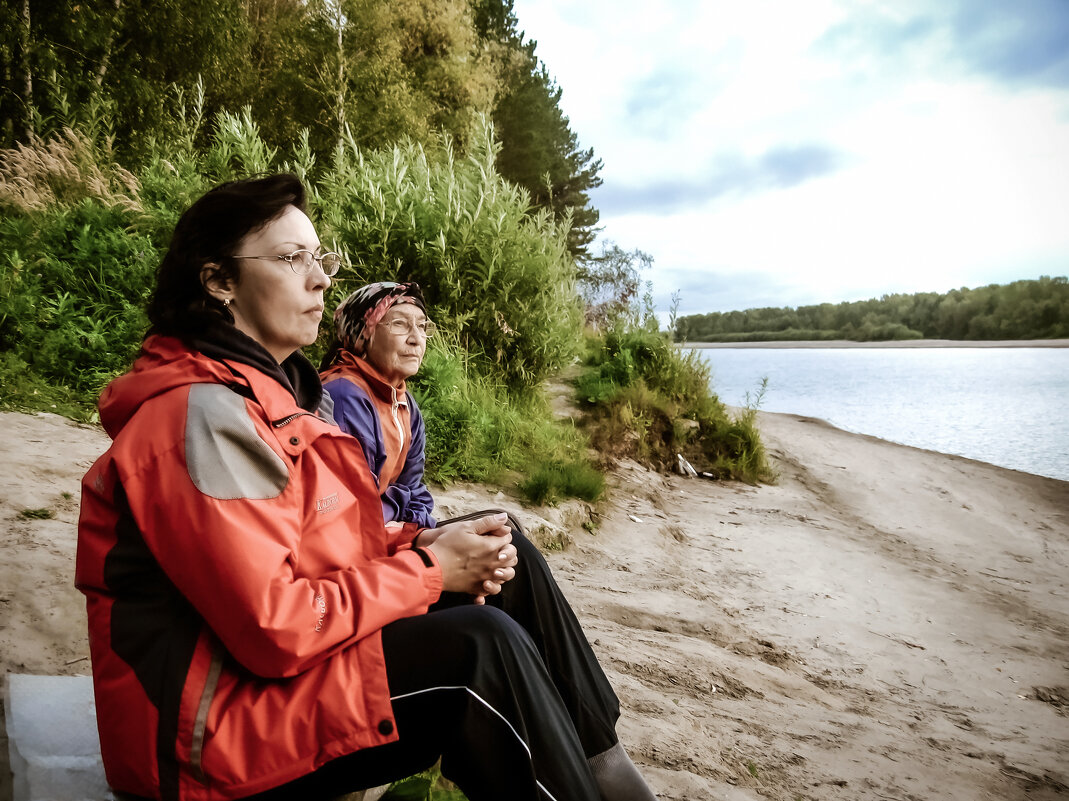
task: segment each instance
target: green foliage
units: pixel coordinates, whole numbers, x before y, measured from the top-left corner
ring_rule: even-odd
[[[605,488],[605,480],[603,474],[584,461],[555,462],[538,466],[530,476],[519,485],[519,489],[528,500],[539,505],[553,505],[564,497],[574,497],[591,502],[598,500],[603,495]]]
[[[559,107],[560,93],[517,30],[510,3],[457,0],[150,0],[92,3],[62,0],[24,5],[8,0],[0,29],[0,148],[44,139],[66,127],[97,126],[128,162],[140,164],[153,159],[154,145],[167,136],[172,120],[169,105],[176,90],[189,94],[200,81],[202,106],[207,117],[247,107],[261,124],[264,141],[271,147],[286,146],[305,134],[313,151],[325,162],[336,145],[348,136],[363,147],[384,148],[405,137],[428,144],[444,131],[463,143],[475,114],[492,114],[507,133],[501,162],[511,180],[519,181],[561,224],[570,213],[577,223],[570,236],[589,242],[597,216],[584,192],[599,183],[592,151],[581,151]],[[201,130],[198,145],[205,145],[209,132]]]
[[[510,0],[129,0],[100,4],[60,0],[50,3],[8,3],[10,12],[0,16],[0,148],[26,147],[32,155],[64,132],[79,131],[111,161],[116,153],[130,172],[92,176],[93,157],[69,170],[89,182],[80,188],[60,174],[61,183],[82,196],[129,195],[139,179],[150,203],[176,193],[193,195],[217,180],[278,167],[278,152],[298,143],[289,166],[311,183],[333,168],[338,150],[351,162],[357,148],[385,150],[402,141],[436,148],[443,135],[468,152],[469,136],[477,139],[471,153],[501,172],[486,176],[487,185],[512,181],[527,190],[509,201],[544,231],[543,210],[557,228],[568,259],[585,256],[599,215],[586,193],[601,183],[592,150],[582,150],[559,106],[561,92],[518,29]],[[480,324],[537,338],[539,332],[515,327],[511,310],[499,309]],[[166,201],[170,212],[138,223],[154,238],[184,204]],[[509,247],[494,255],[482,248],[488,271],[517,256]],[[474,122],[483,114],[497,122],[499,147]],[[470,266],[466,253],[440,254],[459,270]],[[505,341],[486,354],[502,362],[514,343]],[[47,190],[40,198],[22,198],[45,208],[53,199]],[[439,226],[447,235],[446,250],[457,248],[450,226]],[[551,351],[538,358],[550,366],[560,355]],[[52,169],[65,170],[62,159],[49,158]],[[528,352],[519,361],[521,373],[530,367]],[[392,269],[392,265],[370,262],[369,269]],[[538,314],[538,303],[519,313]],[[498,224],[513,225],[511,213]],[[77,146],[62,155],[79,155]]]
[[[19,514],[24,519],[50,519],[54,518],[55,514],[52,510],[45,508],[38,508],[36,509],[23,509]]]
[[[679,453],[701,471],[751,482],[770,480],[773,476],[756,424],[756,410],[760,398],[733,418],[710,388],[709,366],[694,352],[674,348],[665,336],[648,326],[620,325],[601,339],[589,340],[586,368],[576,381],[577,398],[590,411],[592,444],[605,455],[632,457],[663,470],[673,469]]]
[[[411,777],[393,783],[388,790],[382,797],[382,801],[466,801],[466,796],[450,782],[442,777],[439,767],[437,766]]]
[[[536,388],[541,379],[571,358],[578,338],[579,308],[564,231],[544,213],[529,217],[524,192],[504,182],[494,169],[492,130],[484,124],[472,154],[458,159],[448,145],[429,151],[412,142],[383,151],[362,152],[351,143],[337,152],[335,167],[321,183],[309,185],[312,204],[323,211],[322,238],[354,256],[358,269],[343,273],[328,302],[336,303],[356,282],[395,277],[414,278],[424,285],[432,313],[442,329],[413,388],[423,407],[429,436],[428,477],[439,481],[500,479],[542,463],[578,464],[583,443],[571,427],[556,423]],[[110,378],[126,369],[135,356],[148,324],[143,312],[154,282],[154,273],[180,212],[213,183],[277,167],[280,153],[265,142],[250,112],[216,115],[206,147],[195,145],[205,121],[198,93],[178,108],[171,137],[158,143],[155,156],[135,175],[118,172],[103,149],[79,132],[0,156],[0,196],[12,199],[0,224],[0,372],[4,377],[0,400],[7,408],[53,410],[91,420],[96,396]],[[292,164],[309,176],[314,159],[304,138],[292,155]],[[574,481],[557,492],[591,492]]]
[[[0,408],[23,412],[50,412],[84,422],[96,421],[97,415],[92,399],[75,392],[68,387],[48,381],[34,372],[26,362],[14,352],[0,352]]]
[[[143,311],[157,257],[152,241],[128,231],[133,213],[117,206],[105,207],[87,198],[66,209],[59,205],[46,212],[0,220],[0,342],[0,349],[11,353],[45,380],[63,385],[78,394],[95,395],[113,375],[127,367],[135,354],[146,326]]]
[[[585,441],[568,425],[554,421],[545,400],[537,394],[519,395],[508,393],[502,385],[478,373],[462,350],[436,338],[425,359],[419,374],[409,384],[420,406],[427,432],[427,478],[438,483],[459,480],[500,480],[513,471],[526,475],[535,466],[551,462],[579,465],[584,458]],[[581,481],[559,488],[561,494],[588,491]]]
[[[388,150],[363,152],[350,140],[338,151],[333,165],[320,184],[319,206],[326,227],[337,237],[338,245],[350,258],[354,269],[341,280],[417,280],[423,287],[432,318],[462,346],[481,370],[503,381],[511,390],[528,391],[573,357],[579,329],[579,305],[574,286],[574,266],[567,253],[566,231],[543,212],[529,216],[527,194],[505,181],[495,169],[496,146],[491,125],[483,121],[472,136],[469,154],[459,159],[447,139],[431,150],[409,140]]]
[[[772,341],[845,339],[858,341],[901,340],[921,338],[963,340],[1069,338],[1069,278],[1043,276],[1036,280],[1025,280],[973,289],[963,288],[942,294],[928,293],[885,295],[879,299],[793,308],[766,308],[680,317],[676,322],[674,332],[677,341]]]

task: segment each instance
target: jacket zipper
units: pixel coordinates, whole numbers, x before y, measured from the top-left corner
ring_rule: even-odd
[[[397,392],[395,388],[391,387],[392,397],[392,404],[391,408],[392,418],[400,438],[400,445],[403,450],[405,442],[405,432],[397,413],[400,404],[397,399]],[[408,406],[406,401],[405,405]]]
[[[279,420],[272,422],[272,426],[277,429],[279,429],[301,416],[308,415],[315,416],[311,412],[305,411],[297,412]]]

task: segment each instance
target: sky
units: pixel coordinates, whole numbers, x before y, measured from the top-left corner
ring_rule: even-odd
[[[606,241],[651,255],[654,267],[643,273],[662,319],[678,293],[678,314],[857,300],[893,293],[934,292],[1069,273],[1069,0],[660,0],[514,0],[517,23],[563,91],[560,103],[580,144],[602,159],[602,185],[589,193],[602,218],[595,254]]]

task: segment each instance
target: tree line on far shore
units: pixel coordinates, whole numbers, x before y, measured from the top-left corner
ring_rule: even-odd
[[[892,294],[871,300],[781,308],[765,308],[682,316],[674,320],[673,335],[676,341],[705,342],[849,340],[870,341],[917,339],[992,340],[1069,338],[1069,280],[1064,276],[1055,277],[1043,276],[1035,280],[1022,280],[1003,285],[992,284],[984,287],[955,289],[945,293]]]

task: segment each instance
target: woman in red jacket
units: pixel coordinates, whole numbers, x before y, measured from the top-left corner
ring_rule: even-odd
[[[376,485],[357,442],[329,422],[317,374],[298,349],[315,341],[330,278],[341,265],[337,254],[323,253],[296,177],[284,175],[223,184],[196,201],[178,222],[148,310],[151,328],[132,370],[109,384],[100,401],[101,420],[114,442],[83,479],[76,582],[86,596],[99,732],[110,785],[128,794],[161,799],[317,798],[386,783],[442,760],[442,769],[474,801],[497,799],[599,799],[600,793],[573,722],[537,650],[541,631],[527,631],[501,609],[479,603],[513,578],[516,552],[502,514],[421,531],[414,525],[385,529]],[[445,590],[474,601],[429,611]]]

